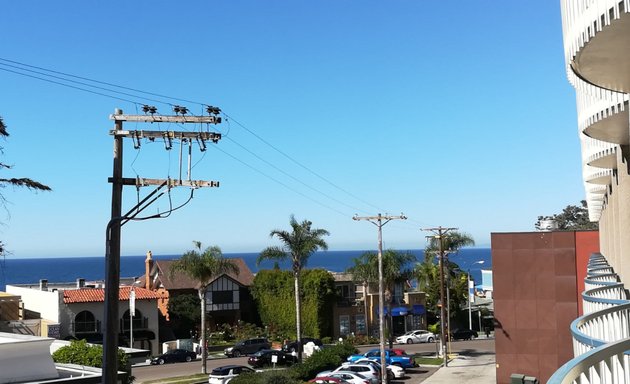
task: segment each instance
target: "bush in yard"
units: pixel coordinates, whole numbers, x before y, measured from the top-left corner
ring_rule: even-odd
[[[318,373],[325,370],[331,370],[337,368],[342,362],[346,361],[347,357],[358,352],[356,348],[350,344],[342,343],[333,346],[324,348],[314,353],[308,358],[304,360],[302,364],[298,364],[292,367],[291,370],[297,379],[307,380],[312,378]]]
[[[70,345],[66,346],[60,348],[52,354],[53,361],[57,363],[62,363],[82,365],[100,368],[104,365],[102,360],[103,354],[103,347],[100,345],[94,345],[88,344],[86,340],[73,340]],[[129,373],[131,370],[128,361],[127,355],[121,349],[117,349],[118,370],[123,370]],[[133,382],[133,376],[128,375],[128,383]]]

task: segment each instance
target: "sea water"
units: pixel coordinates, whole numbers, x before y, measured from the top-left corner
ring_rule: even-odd
[[[65,257],[63,258],[50,258],[0,259],[0,291],[4,291],[7,284],[36,284],[41,279],[47,279],[49,283],[73,282],[80,278],[90,281],[105,279],[105,257]],[[470,271],[472,278],[476,281],[481,281],[481,269],[492,269],[491,253],[489,248],[463,248],[458,253],[449,255],[450,260],[458,265],[462,271]],[[308,261],[307,268],[321,268],[335,272],[342,272],[353,265],[353,259],[363,254],[366,250],[351,250],[347,251],[320,251],[313,254]],[[145,255],[140,256],[122,256],[120,263],[120,277],[139,277],[145,273]],[[268,269],[274,267],[274,261],[264,261],[258,266],[256,262],[259,253],[225,253],[225,257],[238,257],[243,258],[248,266],[254,273],[261,269]],[[153,255],[154,260],[164,260],[177,259],[181,255]],[[423,250],[407,250],[415,255],[418,261],[424,260]],[[280,264],[280,268],[289,269],[291,265],[288,261]]]

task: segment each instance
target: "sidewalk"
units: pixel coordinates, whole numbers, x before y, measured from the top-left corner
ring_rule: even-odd
[[[448,367],[441,367],[439,370],[422,382],[424,384],[451,384],[453,383],[492,384],[496,383],[495,354],[479,354],[473,353],[465,355],[458,355],[448,362]]]

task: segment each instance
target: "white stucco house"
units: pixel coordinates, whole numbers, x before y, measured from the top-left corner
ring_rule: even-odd
[[[25,312],[40,314],[42,321],[42,333],[50,337],[60,339],[85,339],[89,342],[96,343],[102,343],[103,337],[105,289],[97,284],[86,284],[83,279],[78,279],[76,284],[50,284],[45,280],[40,280],[38,285],[31,284],[7,285],[6,292],[20,296],[22,301]],[[124,347],[130,347],[131,338],[130,329],[133,328],[133,348],[149,350],[153,354],[159,353],[159,328],[157,300],[159,297],[156,293],[144,288],[128,286],[121,286],[119,293],[119,346]],[[135,315],[131,324],[130,307],[130,293],[133,288],[135,292]]]

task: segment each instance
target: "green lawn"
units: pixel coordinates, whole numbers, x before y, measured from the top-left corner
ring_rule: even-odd
[[[442,358],[428,357],[415,357],[415,362],[420,365],[440,365],[444,362]]]

